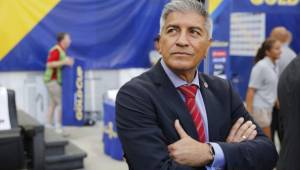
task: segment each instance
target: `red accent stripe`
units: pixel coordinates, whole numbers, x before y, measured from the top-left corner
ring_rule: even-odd
[[[203,121],[200,110],[199,109],[196,103],[195,96],[197,91],[197,87],[192,85],[190,86],[183,86],[179,87],[179,89],[183,94],[184,95],[186,100],[185,101],[187,107],[189,111],[190,112],[194,123],[198,134],[199,140],[199,141],[204,143],[206,138],[205,134],[205,130]]]

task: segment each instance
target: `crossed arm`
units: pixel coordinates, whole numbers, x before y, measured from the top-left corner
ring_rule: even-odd
[[[157,121],[155,113],[154,106],[151,106],[151,101],[148,95],[138,90],[136,86],[127,86],[125,91],[121,89],[117,97],[116,107],[117,113],[116,117],[118,133],[121,140],[128,164],[130,169],[157,170],[191,170],[193,166],[204,166],[212,159],[207,145],[194,140],[180,130],[181,128],[177,125],[174,133],[180,134],[181,139],[168,146],[170,139],[167,139]],[[232,128],[227,138],[226,142],[218,142],[224,153],[227,169],[263,169],[265,170],[272,169],[276,162],[277,158],[277,154],[273,145],[263,134],[260,128],[255,127],[252,123],[253,122],[240,102],[234,104],[234,110],[233,117],[237,118],[242,117],[247,120],[244,124],[242,120],[237,121]],[[168,122],[173,124],[175,122]]]
[[[170,157],[179,164],[194,167],[200,167],[204,166],[213,161],[213,156],[210,151],[210,147],[208,144],[199,142],[190,137],[184,130],[180,124],[179,120],[176,120],[174,125],[176,130],[180,137],[180,140],[170,145],[168,145],[168,149]],[[256,137],[257,133],[256,129],[256,125],[250,121],[244,122],[244,118],[240,117],[236,122],[231,129],[230,133],[226,140],[227,143],[231,143],[240,142],[248,140],[252,140]]]

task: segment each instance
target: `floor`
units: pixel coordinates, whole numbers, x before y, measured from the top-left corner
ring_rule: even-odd
[[[97,124],[93,126],[77,127],[67,127],[66,126],[65,131],[70,135],[66,138],[82,149],[88,153],[88,157],[85,159],[84,166],[85,166],[84,170],[128,170],[127,164],[123,161],[119,161],[115,160],[108,156],[104,154],[103,148],[102,137],[103,130],[102,125],[101,123],[97,123]]]

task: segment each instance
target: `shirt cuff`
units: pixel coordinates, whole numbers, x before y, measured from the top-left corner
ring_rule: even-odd
[[[215,153],[214,160],[210,167],[207,167],[207,169],[214,170],[222,170],[224,168],[225,162],[224,152],[223,151],[219,144],[211,142],[210,144],[211,144],[213,148]]]

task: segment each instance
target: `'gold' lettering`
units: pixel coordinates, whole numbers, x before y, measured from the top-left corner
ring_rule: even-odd
[[[299,4],[300,0],[250,0],[250,1],[252,4],[257,6],[265,4],[271,6],[277,5],[282,6],[295,6]]]
[[[274,5],[275,5],[277,0],[266,0],[266,4],[271,6]]]
[[[76,115],[75,115],[77,120],[82,120],[83,118],[83,71],[81,67],[79,66],[77,66],[76,73],[77,73],[76,86],[76,104],[75,102],[76,106],[75,107]]]
[[[295,6],[299,4],[299,0],[287,0],[287,3],[291,6]]]
[[[251,0],[251,3],[255,5],[262,5],[264,1],[265,0]]]

